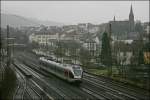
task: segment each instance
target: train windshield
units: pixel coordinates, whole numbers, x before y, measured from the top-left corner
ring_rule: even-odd
[[[80,67],[73,67],[74,72],[75,76],[81,76],[82,74],[82,69],[81,71]]]

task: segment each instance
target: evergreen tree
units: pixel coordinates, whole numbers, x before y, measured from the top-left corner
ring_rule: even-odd
[[[144,32],[143,25],[142,27],[141,22],[137,22],[135,25],[135,31],[140,33]]]
[[[107,65],[109,74],[113,73],[112,72],[112,67],[111,69],[112,62],[111,49],[110,44],[110,40],[107,33],[105,32],[104,31],[102,38],[102,43],[101,56],[101,60],[104,65]]]
[[[91,58],[90,52],[86,49],[82,47],[81,48],[79,53],[80,57],[80,62],[81,62],[83,66],[89,67],[90,65],[90,59],[91,61],[90,57]]]
[[[139,64],[143,64],[144,63],[144,59],[143,50],[141,50],[140,52],[139,50],[138,62]]]

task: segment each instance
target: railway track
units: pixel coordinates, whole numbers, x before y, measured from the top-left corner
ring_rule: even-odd
[[[70,85],[65,82],[61,81],[63,80],[59,81],[61,80],[55,78],[53,81],[49,81],[49,79],[42,80],[47,86],[52,87],[55,92],[56,90],[58,94],[59,93],[61,96],[61,98],[66,99],[83,99],[84,96],[85,98],[85,93],[83,97],[83,91],[81,94],[81,91],[77,90],[76,87],[72,87],[71,83]],[[52,84],[47,84],[50,83]],[[31,68],[30,70],[32,70]],[[40,76],[39,74],[38,76]],[[66,88],[67,87],[69,88]],[[86,95],[87,97],[87,94]]]
[[[37,88],[36,89],[32,86],[34,85],[30,85],[32,84],[30,80],[28,79],[22,74],[25,74],[20,72],[23,72],[19,70],[22,70],[17,67],[16,68],[16,72],[18,76],[19,74],[20,78],[19,79],[23,81],[23,82],[24,83],[20,82],[15,94],[14,98],[13,96],[14,100],[15,100],[17,99],[22,100],[29,98],[32,100],[42,100],[42,98],[38,92],[37,91],[36,92]],[[15,66],[20,66],[20,64],[16,63],[15,62]],[[23,71],[25,71],[24,69]]]
[[[78,90],[77,87],[72,88],[74,87],[69,87],[67,83],[67,86],[65,82],[65,84],[63,84],[63,81],[58,81],[57,79],[58,82],[57,83],[58,85],[56,85],[56,81],[53,83],[52,82],[47,80],[47,83],[52,83],[54,87],[56,87],[63,92],[66,92],[67,96],[72,97],[69,99],[83,99],[81,100],[86,99],[90,99],[95,100],[96,99],[105,100],[109,98],[105,96],[105,97],[99,94],[98,96],[95,92],[91,92],[91,90],[89,93],[89,89],[87,92],[87,89],[83,88],[84,87],[80,88],[78,86]],[[26,65],[31,67],[29,68],[32,68],[38,72],[39,72],[38,69],[39,71],[38,67],[39,69],[39,65],[32,63],[32,64],[28,62],[28,63],[23,62],[25,63],[23,64],[27,64]],[[59,84],[63,86],[64,87],[57,86],[59,85]],[[63,99],[67,99],[69,98],[65,98]],[[69,88],[66,88],[67,87]],[[68,94],[69,93],[69,96]]]
[[[60,86],[56,86],[56,84],[57,83],[52,83],[55,84],[55,88],[56,87],[58,87],[60,90],[64,90],[62,91],[70,94],[69,98],[70,97],[74,98],[75,97],[79,99],[80,98],[84,99],[83,98],[85,99],[87,97],[88,98],[95,99],[93,98],[98,99],[110,99],[114,98],[112,94],[111,96],[110,92],[108,95],[104,95],[104,94],[102,91],[101,93],[98,91],[93,91],[97,89],[96,88],[94,89],[90,89],[88,88],[87,90],[87,87],[82,87],[77,90],[77,91],[72,94],[71,93],[73,92],[70,92],[75,90],[75,88],[73,89],[70,90],[72,91],[69,91],[65,88],[63,87],[59,88]],[[32,64],[30,62],[30,69],[32,65],[32,68],[34,65],[34,68],[40,68],[36,66],[38,65]],[[84,95],[81,95],[81,92],[83,94],[84,92]],[[91,97],[90,97],[86,95],[91,95]],[[74,94],[79,94],[77,96]],[[60,82],[61,85],[62,85],[62,82]],[[28,62],[27,66],[29,64]],[[64,83],[63,86],[65,86]],[[53,82],[48,82],[51,83]],[[70,86],[69,89],[71,88]],[[60,83],[58,82],[56,82],[58,83]],[[66,87],[68,87],[67,85]]]
[[[55,77],[56,81],[50,81],[50,79],[45,79],[39,84],[39,82],[36,82],[40,85],[43,83],[47,86],[49,87],[53,87],[58,89],[59,90],[52,89],[55,91],[60,95],[61,94],[63,95],[59,97],[61,98],[68,99],[72,96],[72,98],[75,97],[83,99],[83,98],[86,99],[88,98],[92,99],[109,100],[115,99],[120,100],[149,100],[149,97],[143,93],[136,91],[133,89],[129,89],[131,88],[127,87],[124,85],[117,82],[115,82],[111,80],[109,80],[103,77],[102,78],[97,76],[92,75],[87,73],[84,73],[83,82],[80,87],[73,87],[72,85],[68,84],[67,84],[63,81],[56,78]],[[43,75],[41,78],[49,76],[50,78],[54,78],[54,76],[49,74],[50,73],[44,72],[40,72],[42,71],[38,69],[43,66],[40,65],[39,66],[37,61],[33,63],[31,60],[28,60],[29,57],[22,56],[26,59],[24,63],[25,64],[31,69],[28,69],[36,72],[34,73],[38,73],[40,76],[41,74]],[[62,87],[60,86],[61,84],[62,86]],[[58,92],[59,91],[61,92]],[[66,98],[67,97],[69,98]]]
[[[127,99],[133,99],[137,100],[135,99],[139,100],[143,99],[141,100],[145,99],[143,100],[148,100],[149,99],[148,92],[137,92],[141,90],[135,90],[137,89],[134,90],[133,88],[129,88],[129,87],[123,84],[116,82],[112,81],[114,80],[109,80],[103,77],[103,78],[96,76],[94,76],[88,73],[84,73],[84,78],[95,82],[96,83],[101,84],[108,87],[113,88],[111,89],[117,90],[115,91],[119,93],[117,94],[125,97],[127,97]]]
[[[32,100],[40,100],[41,98],[40,94],[38,92],[37,93],[35,89],[30,86],[28,86],[27,85],[26,90],[30,96]]]
[[[88,88],[94,91],[94,92],[100,94],[98,95],[103,95],[105,98],[110,100],[114,99],[125,100],[126,99],[127,100],[132,98],[126,98],[121,95],[119,95],[117,91],[108,87],[106,87],[106,86],[95,82],[88,79],[83,79],[86,85],[86,88]]]
[[[57,78],[55,78],[54,81],[50,81],[48,80],[50,79],[46,80],[45,84],[49,85],[51,85],[46,83],[50,83],[53,85],[49,87],[58,87],[56,88],[60,91],[57,93],[61,93],[62,95],[62,92],[64,97],[62,98],[69,99],[82,99],[80,100],[86,99],[90,99],[88,98],[93,99],[97,99],[94,94],[85,93],[85,91],[84,91],[78,87],[72,85],[65,82],[64,81]],[[34,68],[29,70],[33,70],[37,71],[36,67],[37,68],[40,68],[36,66],[38,65],[32,64],[28,62],[29,63],[24,63],[28,65],[29,65],[30,68]],[[49,75],[50,78],[51,73],[48,73],[44,71],[44,73],[45,73],[49,74],[45,76],[47,77]],[[56,77],[54,76],[52,75],[52,77]],[[68,97],[70,98],[65,98]]]
[[[49,94],[53,94],[53,97],[64,98],[66,98],[64,94],[63,93],[59,91],[60,90],[56,88],[52,86],[51,86],[47,83],[46,82],[43,78],[43,76],[42,76],[30,68],[22,64],[21,67],[22,65],[21,69],[28,71],[31,75],[32,73],[33,78],[32,76],[32,79],[29,80],[32,80],[32,84],[33,83],[39,88],[40,88],[41,91],[44,91],[44,93]],[[48,89],[51,90],[49,93],[45,93],[47,92],[45,91],[40,87],[44,87],[47,88],[48,85]],[[49,99],[54,99],[49,95],[47,95]]]
[[[13,100],[14,100],[18,99],[23,100],[23,97],[25,92],[25,88],[26,82],[23,75],[22,76],[21,72],[18,72],[20,71],[15,68],[15,71],[17,76],[18,82],[17,80],[18,86],[13,97]]]
[[[30,100],[31,99],[32,100],[29,93],[26,91],[25,92],[23,96],[23,100]]]

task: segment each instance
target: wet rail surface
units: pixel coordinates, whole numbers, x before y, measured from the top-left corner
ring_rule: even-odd
[[[64,81],[45,71],[42,71],[38,69],[43,66],[39,65],[38,61],[26,55],[21,55],[21,56],[23,59],[22,60],[19,58],[26,66],[26,68],[31,68],[28,70],[31,70],[40,75],[40,77],[44,79],[44,81],[38,81],[37,84],[42,85],[40,84],[44,83],[43,88],[44,86],[51,87],[55,87],[52,89],[46,89],[46,91],[49,91],[50,96],[55,94],[52,94],[52,90],[56,92],[57,95],[54,96],[59,98],[54,98],[57,99],[78,99],[102,99],[106,100],[110,99],[110,100],[114,99],[125,100],[133,99],[131,100],[139,100],[143,99],[144,100],[148,100],[149,98],[146,94],[146,96],[139,92],[138,93],[133,90],[135,89],[130,89],[124,86],[122,86],[116,82],[109,81],[107,78],[107,81],[104,77],[104,79],[97,76],[94,76],[90,74],[86,73],[84,73],[83,77],[83,81],[80,86],[75,86]]]
[[[17,77],[17,87],[13,97],[13,100],[18,99],[24,100],[23,99],[23,98],[25,91],[25,87],[26,83],[25,78],[23,75],[22,73],[21,75],[21,72],[15,68],[14,70],[15,70]]]
[[[38,80],[37,84],[41,84],[40,83],[48,87],[45,89],[51,91],[50,93],[49,94],[53,95],[52,92],[53,94],[52,90],[55,91],[55,92],[55,96],[52,96],[56,99],[83,99],[81,100],[89,98],[92,99],[96,99],[96,97],[95,97],[90,94],[85,93],[85,92],[78,88],[80,87],[76,86],[75,86],[64,81],[59,79],[56,77],[48,73],[48,75],[45,75],[48,77],[45,77],[42,75],[33,70],[33,69],[26,66],[26,67],[23,68],[30,70],[28,71],[32,71],[30,72],[35,75],[32,75],[36,77],[36,80]],[[49,86],[52,89],[48,89]],[[56,94],[60,94],[58,95],[56,95]]]
[[[21,64],[17,62],[17,64],[15,61],[14,66],[15,64],[15,68],[17,75],[20,75],[20,81],[21,79],[20,83],[21,84],[19,84],[13,99],[16,100],[16,99],[19,100],[17,99],[21,100],[25,100],[29,98],[31,99],[29,100],[43,100],[43,98],[41,94],[39,94],[43,91],[39,90],[39,87],[35,86],[35,85],[32,80],[33,79],[29,79],[23,74],[28,73],[28,71],[24,69],[23,68],[22,64]],[[20,67],[22,68],[19,68]]]
[[[123,83],[120,83],[109,79],[104,77],[98,76],[93,76],[92,74],[88,73],[84,73],[84,79],[88,79],[95,82],[99,84],[103,84],[101,85],[109,87],[114,90],[116,90],[113,92],[119,93],[117,94],[125,97],[127,97],[127,99],[141,99],[139,100],[143,99],[147,100],[150,99],[149,96],[148,92],[144,91],[146,90],[137,89],[137,88],[135,89],[131,88],[131,86],[124,85]]]

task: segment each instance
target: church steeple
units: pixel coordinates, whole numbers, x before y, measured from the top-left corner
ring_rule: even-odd
[[[134,31],[134,13],[133,15],[132,3],[131,5],[129,17],[129,22],[130,32],[133,31]]]
[[[131,5],[129,17],[129,21],[134,21],[134,16],[132,7],[132,3]]]
[[[115,15],[114,17],[114,23],[116,20]]]
[[[130,14],[133,15],[133,12],[132,5],[131,3]]]

